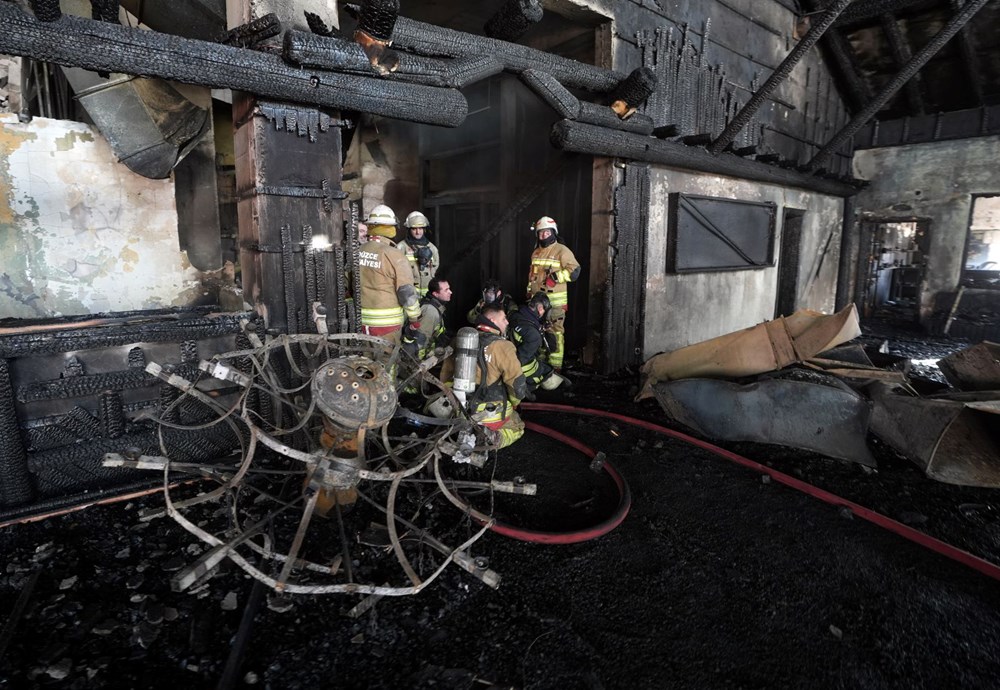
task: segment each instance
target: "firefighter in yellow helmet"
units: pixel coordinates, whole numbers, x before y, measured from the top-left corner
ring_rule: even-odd
[[[440,263],[438,248],[428,240],[429,221],[426,216],[419,211],[413,211],[407,217],[404,224],[407,229],[407,237],[398,244],[398,248],[403,252],[410,263],[413,274],[414,283],[421,298],[427,294],[429,282],[435,275]]]
[[[565,245],[558,242],[558,228],[556,222],[551,217],[543,216],[534,223],[533,228],[537,237],[537,243],[531,257],[526,294],[528,301],[538,292],[546,293],[551,305],[546,322],[547,329],[554,337],[554,347],[548,351],[548,364],[557,372],[562,368],[565,354],[565,319],[568,308],[567,283],[577,280],[581,272],[581,266],[570,249]]]
[[[396,236],[397,219],[392,209],[384,205],[377,205],[371,212],[366,220],[369,240],[360,247],[359,257],[361,292],[361,319],[364,334],[385,338],[398,345],[403,337],[403,327],[406,322],[406,336],[416,341],[420,326],[420,305],[411,270],[406,258],[390,239]]]

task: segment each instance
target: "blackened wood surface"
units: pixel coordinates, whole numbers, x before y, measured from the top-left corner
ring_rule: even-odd
[[[619,371],[627,366],[642,364],[647,242],[650,195],[649,164],[633,163],[626,166],[623,185],[615,191],[615,236],[612,245],[613,261],[605,295],[605,316],[603,334],[603,348],[602,369],[607,372]]]
[[[3,3],[0,8],[0,53],[27,56],[47,62],[93,70],[158,77],[192,84],[245,91],[267,97],[328,107],[340,107],[425,123],[452,126],[460,124],[467,114],[466,100],[458,91],[415,84],[405,84],[361,76],[337,74],[320,70],[302,70],[287,65],[276,55],[67,16],[50,23],[41,23],[15,6]]]

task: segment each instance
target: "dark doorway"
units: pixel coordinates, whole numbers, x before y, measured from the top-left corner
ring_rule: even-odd
[[[450,281],[454,296],[445,321],[451,329],[465,325],[465,314],[478,300],[483,282],[490,277],[499,279],[507,292],[518,301],[523,301],[530,255],[535,243],[530,223],[545,214],[557,219],[560,241],[568,246],[583,266],[581,277],[569,287],[570,315],[567,321],[567,351],[580,351],[586,338],[591,230],[592,159],[561,152],[549,145],[548,136],[557,115],[513,76],[502,75],[464,90],[471,112],[460,128],[420,127],[421,202],[432,223],[433,235],[441,253],[441,273]],[[528,183],[536,187],[537,196],[509,221],[498,227],[495,222],[507,208],[517,204]],[[493,229],[497,234],[484,242]]]
[[[785,208],[783,212],[780,256],[778,268],[778,281],[775,317],[789,315],[796,310],[798,299],[798,286],[800,267],[801,233],[804,214],[804,210]]]
[[[858,303],[865,318],[876,316],[888,317],[901,322],[919,321],[920,294],[925,275],[926,256],[929,245],[930,220],[913,218],[871,220],[861,224],[861,259]]]

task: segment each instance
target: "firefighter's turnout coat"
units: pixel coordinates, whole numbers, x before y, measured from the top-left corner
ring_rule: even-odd
[[[387,335],[401,329],[406,319],[416,322],[420,317],[420,306],[410,267],[403,253],[389,240],[380,236],[375,236],[359,248],[361,293],[360,297],[362,324],[370,335]]]

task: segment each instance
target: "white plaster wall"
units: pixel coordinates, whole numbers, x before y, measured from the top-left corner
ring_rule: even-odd
[[[863,219],[912,217],[930,219],[930,245],[925,282],[921,294],[921,319],[926,320],[931,313],[937,292],[956,290],[960,278],[973,194],[1000,194],[1000,136],[978,138],[856,151],[854,159],[854,176],[871,181],[870,185],[856,197],[856,208]]]
[[[0,317],[31,318],[180,306],[193,303],[203,296],[199,273],[189,265],[178,244],[173,180],[150,180],[137,175],[118,162],[105,140],[93,127],[80,123],[37,118],[26,124],[19,123],[15,114],[0,115]]]
[[[672,350],[773,319],[777,295],[778,265],[782,234],[781,220],[784,207],[804,210],[800,255],[797,306],[830,313],[834,309],[843,204],[842,198],[719,176],[690,173],[652,165],[645,313],[644,357],[649,357],[659,352]],[[753,202],[774,202],[777,206],[774,266],[760,269],[681,274],[666,273],[666,253],[668,229],[668,197],[669,193],[687,193]],[[824,257],[820,259],[829,237],[829,246]]]

